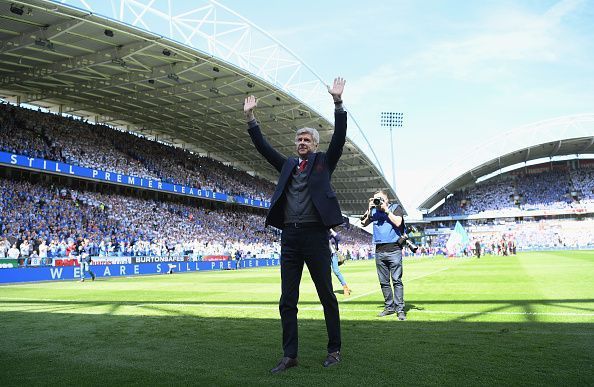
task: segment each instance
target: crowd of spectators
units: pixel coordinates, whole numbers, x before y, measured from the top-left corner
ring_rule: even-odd
[[[590,168],[586,169],[581,169],[578,171],[571,171],[570,174],[571,181],[573,182],[573,190],[578,196],[579,200],[594,200],[594,168]]]
[[[514,234],[520,248],[525,250],[559,248],[563,249],[568,248],[573,249],[590,248],[594,248],[594,219],[586,219],[584,220],[550,220],[535,222],[523,222],[511,228]]]
[[[594,205],[594,168],[581,168],[568,170],[558,169],[547,170],[539,173],[523,173],[509,174],[493,178],[466,189],[458,191],[446,199],[444,203],[430,215],[433,216],[447,216],[479,214],[498,216],[513,215],[516,210],[569,210]]]
[[[77,237],[88,239],[96,255],[165,255],[170,254],[231,255],[238,251],[245,257],[276,256],[280,250],[278,231],[264,228],[264,215],[241,209],[210,209],[173,202],[141,199],[137,197],[76,190],[46,184],[0,178],[0,257],[19,256],[63,257],[68,256]],[[97,169],[235,195],[268,200],[273,192],[273,184],[209,158],[107,126],[92,124],[82,120],[18,107],[8,104],[0,104],[0,150]],[[510,173],[493,178],[453,194],[431,216],[444,216],[493,213],[499,217],[517,210],[575,209],[585,205],[594,205],[594,166],[588,163],[584,168],[554,168],[536,173]],[[473,235],[486,246],[501,246],[501,240],[513,240],[522,248],[552,248],[566,246],[583,247],[594,241],[592,228],[579,231],[580,224],[548,222],[544,224],[527,222],[503,233],[488,235]],[[372,256],[371,236],[358,228],[341,226],[338,230],[341,236],[340,250],[350,259],[365,259]],[[433,237],[432,243],[421,246],[420,254],[443,253],[447,236]]]
[[[205,255],[217,255],[234,256],[238,251],[244,258],[261,257],[278,257],[280,250],[278,230],[264,227],[264,214],[236,207],[225,209],[211,209],[168,201],[149,200],[130,196],[76,190],[44,183],[0,178],[0,258],[11,256],[8,251],[13,247],[19,251],[19,258],[30,257],[34,252],[43,259],[69,256],[78,237],[88,241],[93,256],[158,256],[187,254],[198,258]],[[341,249],[353,258],[367,257],[371,240],[368,234],[356,227],[340,227]]]
[[[496,180],[477,185],[474,189],[468,191],[466,196],[467,200],[467,203],[464,209],[466,213],[479,213],[488,210],[503,210],[513,205],[513,198],[510,197],[514,190],[512,179],[503,179],[501,180]]]
[[[50,160],[63,162],[80,166],[144,178],[248,197],[254,199],[269,200],[273,191],[273,184],[263,179],[255,177],[208,157],[203,157],[180,148],[171,146],[130,133],[121,131],[105,125],[95,125],[79,119],[31,110],[7,104],[0,104],[0,150]]]
[[[468,223],[464,226],[471,241],[466,251],[470,252],[474,247],[476,240],[480,243],[483,252],[487,254],[506,255],[516,251],[554,249],[594,249],[594,218],[587,218],[582,220],[568,219],[550,219],[535,221],[499,222],[498,224],[490,223],[478,225]],[[432,235],[430,246],[433,251],[442,251],[446,253],[446,244],[450,234],[443,232],[437,235]]]
[[[360,259],[368,259],[372,257],[373,252],[372,235],[358,227],[350,225],[346,223],[334,229],[339,233],[340,240],[338,247],[340,252],[344,254],[349,259],[359,260]]]
[[[149,200],[127,196],[75,190],[43,184],[1,178],[0,183],[0,238],[22,250],[25,243],[33,248],[25,251],[25,255],[37,249],[43,240],[48,247],[48,257],[63,257],[68,255],[78,236],[90,241],[96,255],[152,255],[161,256],[174,253],[190,252],[202,255],[230,255],[239,250],[247,255],[277,256],[280,250],[277,233],[272,229],[264,229],[264,216],[236,208],[225,210],[213,210],[172,202]],[[1,249],[0,254],[6,256],[8,249]]]
[[[554,207],[558,203],[563,203],[570,204],[573,200],[570,195],[572,184],[568,171],[553,170],[534,174],[525,174],[520,178],[516,179],[516,192],[521,195],[520,206],[526,209],[537,209]]]

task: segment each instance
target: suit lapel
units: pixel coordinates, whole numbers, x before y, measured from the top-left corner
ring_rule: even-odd
[[[307,164],[305,171],[308,176],[309,176],[315,162],[315,161],[317,154],[318,153],[312,153],[308,155]]]

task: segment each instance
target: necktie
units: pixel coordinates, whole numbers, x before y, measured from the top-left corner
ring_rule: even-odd
[[[307,165],[307,159],[303,159],[299,164],[298,169],[298,173],[300,173],[304,171]]]

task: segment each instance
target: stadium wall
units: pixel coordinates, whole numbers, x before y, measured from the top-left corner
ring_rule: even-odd
[[[132,264],[91,265],[91,269],[98,278],[105,278],[129,276],[152,275],[164,274],[168,272],[172,269],[174,273],[222,270],[230,270],[237,269],[237,261],[228,261],[169,262]],[[29,282],[72,280],[77,280],[81,278],[80,266],[57,266],[55,267],[17,268],[9,268],[0,270],[0,284]],[[239,268],[243,269],[248,268],[280,266],[280,259],[276,258],[262,258],[260,259],[245,259],[240,262]]]

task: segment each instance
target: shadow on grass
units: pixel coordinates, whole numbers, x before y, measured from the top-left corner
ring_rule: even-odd
[[[323,320],[300,319],[300,366],[281,375],[272,376],[267,373],[282,355],[279,319],[221,318],[188,316],[179,310],[175,315],[156,316],[30,312],[1,312],[2,342],[0,346],[1,385],[55,384],[66,385],[106,384],[111,385],[169,385],[173,384],[242,385],[282,384],[301,385],[386,385],[396,381],[402,385],[494,384],[593,385],[594,328],[593,324],[431,322],[386,320],[346,320],[342,322],[344,362],[334,369],[323,369],[320,364],[325,354],[325,325]],[[135,303],[114,303],[114,308]]]
[[[496,308],[503,309],[514,307],[519,307],[528,313],[536,306],[550,306],[585,312],[594,312],[594,299],[588,298],[581,299],[575,298],[573,299],[526,299],[506,300],[502,299],[486,300],[418,300],[406,301],[407,305],[406,310],[414,309],[419,310],[424,310],[433,305],[503,305]],[[173,300],[169,301],[159,300],[140,300],[136,301],[130,300],[125,301],[99,300],[87,301],[83,300],[43,299],[38,300],[30,299],[0,299],[0,304],[37,304],[78,305],[99,306],[116,304],[122,306],[134,306],[146,304],[158,304],[193,305],[278,305],[278,301],[265,301],[261,300],[253,301],[244,300],[232,301],[220,301],[207,299],[203,300]],[[350,299],[346,297],[338,300],[339,302],[351,305],[365,305],[382,306],[383,300],[379,295],[372,300]],[[315,300],[311,301],[301,300],[298,305],[309,305],[320,306],[319,301]],[[335,294],[343,294],[343,290],[334,290]],[[592,307],[586,307],[582,304],[592,304]]]

